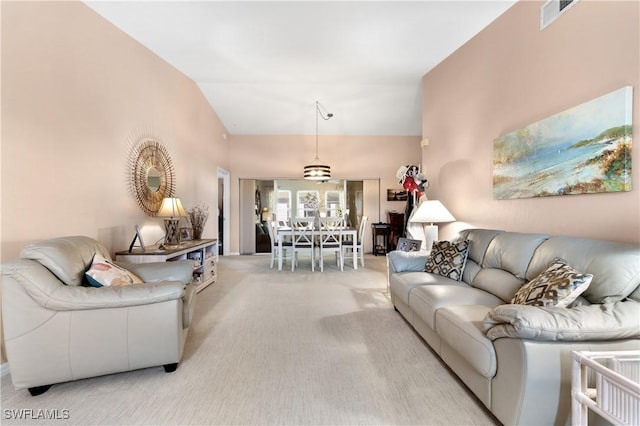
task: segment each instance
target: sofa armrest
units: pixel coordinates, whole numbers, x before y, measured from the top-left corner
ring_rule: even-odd
[[[59,311],[95,309],[128,307],[158,303],[182,298],[185,291],[185,284],[178,281],[162,281],[158,282],[121,286],[101,287],[61,286],[47,298],[43,306],[49,309]]]
[[[64,284],[47,269],[38,262],[26,259],[21,259],[2,266],[3,290],[3,303],[10,303],[4,293],[10,288],[10,292],[19,291],[27,294],[37,304],[49,310],[62,311],[125,307],[157,303],[182,298],[185,290],[185,283],[178,281],[163,281],[151,283],[136,284],[127,286],[99,287],[70,286]]]
[[[187,285],[191,281],[194,263],[190,260],[180,260],[176,261],[143,263],[113,262],[116,264],[130,271],[147,283],[162,281],[179,281]]]
[[[543,307],[510,304],[498,306],[488,313],[484,320],[484,330],[489,339],[494,340],[504,337],[552,341],[593,341],[640,338],[640,319],[638,315],[640,311],[640,303],[630,300],[620,302],[577,306],[573,308]]]
[[[387,256],[390,272],[423,272],[425,269],[425,265],[428,258],[428,253],[423,251],[409,252],[400,251],[396,250],[388,253]]]

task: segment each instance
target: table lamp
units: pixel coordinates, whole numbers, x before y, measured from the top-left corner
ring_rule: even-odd
[[[179,198],[164,198],[157,214],[158,217],[164,217],[165,227],[165,237],[164,244],[167,246],[175,246],[179,245],[179,222],[181,217],[185,217],[187,214],[183,207]]]
[[[268,211],[268,208],[264,207],[262,212],[261,214],[261,218],[262,222],[265,222],[273,220],[273,216],[271,212]]]
[[[453,216],[439,200],[427,200],[420,204],[414,214],[410,217],[409,222],[416,223],[426,223],[430,225],[425,226],[425,243],[423,247],[430,252],[433,242],[438,240],[438,227],[433,223],[438,223],[451,222],[456,220]]]

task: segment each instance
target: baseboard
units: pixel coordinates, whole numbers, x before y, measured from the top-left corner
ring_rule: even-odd
[[[9,366],[8,362],[7,362],[0,364],[0,376],[3,377],[8,374],[9,374]]]

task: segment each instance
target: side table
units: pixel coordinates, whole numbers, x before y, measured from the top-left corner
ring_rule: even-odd
[[[376,257],[379,254],[384,255],[388,252],[389,246],[390,225],[386,223],[372,223],[373,249],[373,253]]]
[[[206,239],[202,240],[195,240],[182,242],[177,246],[165,249],[161,249],[157,246],[153,246],[147,247],[143,250],[139,248],[134,248],[131,252],[127,251],[122,251],[116,252],[116,261],[135,263],[164,262],[175,260],[180,260],[187,259],[193,261],[194,266],[191,284],[196,286],[196,291],[199,292],[206,287],[216,281],[217,277],[218,249],[218,241],[215,239]]]

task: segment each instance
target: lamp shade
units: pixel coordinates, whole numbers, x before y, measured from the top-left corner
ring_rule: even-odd
[[[417,211],[413,214],[409,220],[409,222],[422,223],[438,223],[451,222],[456,220],[453,216],[439,200],[427,200],[420,204]]]
[[[316,100],[316,133],[315,137],[316,145],[316,154],[314,163],[304,167],[304,179],[318,181],[328,181],[331,177],[330,166],[321,164],[319,163],[318,150],[318,116],[322,117],[326,121],[333,117],[333,113],[323,113],[320,108],[320,104]]]
[[[188,216],[179,198],[164,198],[162,202],[161,206],[157,213],[157,217],[183,217]]]
[[[311,180],[317,180],[322,181],[331,179],[330,166],[326,165],[316,164],[312,164],[304,167],[304,179]]]

